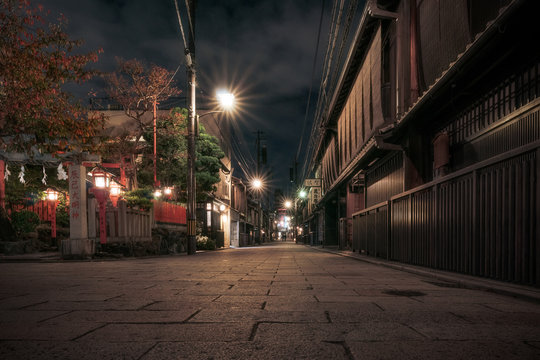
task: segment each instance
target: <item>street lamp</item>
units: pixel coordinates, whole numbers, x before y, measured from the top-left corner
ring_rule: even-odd
[[[235,96],[227,90],[221,89],[216,92],[216,96],[221,106],[224,110],[231,110],[234,108],[235,100]]]
[[[195,89],[196,79],[194,65],[189,61],[188,71],[189,69],[190,96],[188,134],[187,149],[188,156],[187,197],[187,254],[192,255],[196,253],[196,180],[195,176],[196,148],[196,136],[198,133],[198,119],[204,116],[214,113],[221,113],[231,109],[234,104],[234,95],[220,90],[217,94],[217,99],[220,103],[223,110],[211,111],[201,115],[196,115],[196,93]],[[190,56],[189,53],[185,56]]]
[[[92,175],[93,181],[95,186],[91,190],[95,196],[98,202],[99,208],[99,217],[100,239],[100,244],[106,244],[107,240],[106,229],[106,206],[109,196],[110,178],[110,174],[98,168],[97,168],[92,171]]]
[[[262,182],[259,178],[253,180],[252,185],[254,189],[258,190],[262,188]]]
[[[58,192],[50,188],[46,190],[46,198],[49,204],[50,211],[51,229],[51,238],[55,243],[56,241],[56,236],[57,238],[56,229],[56,210],[58,202]]]
[[[263,187],[263,183],[261,179],[259,178],[254,178],[251,183],[252,188],[256,191],[256,197],[258,209],[257,210],[258,215],[257,219],[258,237],[258,243],[260,244],[262,240],[262,234],[264,234],[262,231],[262,206],[260,196],[260,192],[262,191]]]

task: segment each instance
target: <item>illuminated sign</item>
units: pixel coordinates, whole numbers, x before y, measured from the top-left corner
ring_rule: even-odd
[[[322,179],[318,178],[320,179],[305,179],[304,184],[305,187],[321,187],[322,185]]]

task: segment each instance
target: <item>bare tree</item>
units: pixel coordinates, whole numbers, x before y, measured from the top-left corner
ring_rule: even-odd
[[[106,75],[106,80],[108,84],[107,93],[110,98],[122,108],[125,114],[132,122],[131,126],[127,126],[124,132],[116,136],[116,149],[121,148],[124,156],[127,151],[132,157],[132,163],[135,164],[135,160],[140,151],[139,143],[144,133],[152,128],[155,116],[146,115],[153,112],[156,105],[171,97],[179,95],[181,91],[175,87],[173,80],[174,72],[155,65],[147,67],[137,59],[127,60],[117,58],[118,67],[116,72]],[[136,173],[133,179],[136,185]]]

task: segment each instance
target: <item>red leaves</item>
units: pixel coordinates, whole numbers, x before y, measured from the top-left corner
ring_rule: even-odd
[[[89,61],[97,62],[97,52],[81,55],[71,54],[82,42],[71,40],[63,30],[65,18],[61,18],[58,23],[49,23],[40,15],[44,10],[40,4],[34,9],[27,0],[0,0],[0,28],[2,35],[0,39],[0,79],[4,93],[0,100],[0,136],[34,133],[38,143],[43,146],[47,143],[54,143],[58,138],[69,137],[74,143],[87,141],[87,133],[94,133],[96,128],[103,124],[98,121],[88,121],[83,114],[81,105],[74,101],[71,95],[61,90],[60,85],[71,81],[78,82],[87,80],[95,73],[84,68]],[[31,143],[23,141],[23,137],[18,137],[19,141],[11,147],[18,150],[29,150]]]

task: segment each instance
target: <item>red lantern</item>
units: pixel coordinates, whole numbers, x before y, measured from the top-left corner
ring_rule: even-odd
[[[53,189],[47,189],[46,192],[46,198],[49,204],[51,225],[51,237],[54,241],[55,240],[57,236],[56,231],[56,210],[58,202],[58,197],[59,193]]]

